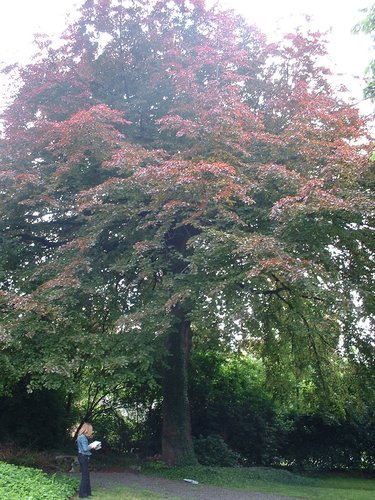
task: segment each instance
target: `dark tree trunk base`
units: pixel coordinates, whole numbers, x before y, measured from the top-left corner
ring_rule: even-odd
[[[162,458],[169,465],[195,465],[197,462],[194,452],[191,434],[190,411],[187,390],[188,386],[187,381],[187,360],[190,349],[191,341],[191,332],[190,325],[186,320],[182,320],[176,329],[170,332],[167,338],[167,353],[168,351],[167,366],[164,376],[163,428],[162,441]]]

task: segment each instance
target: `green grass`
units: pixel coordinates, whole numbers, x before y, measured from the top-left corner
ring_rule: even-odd
[[[95,489],[93,492],[93,500],[158,500],[165,499],[165,496],[161,496],[153,492],[145,490],[138,490],[130,488],[119,486],[115,486],[117,487],[103,489],[101,488]],[[176,497],[173,499],[172,497],[168,497],[169,500],[180,500]]]
[[[227,488],[297,497],[308,500],[373,500],[375,496],[375,478],[352,477],[348,474],[343,475],[327,474],[304,475],[292,473],[285,470],[259,467],[247,468],[209,467],[204,466],[171,468],[160,462],[145,465],[137,463],[122,455],[114,457],[107,457],[99,464],[98,470],[120,470],[132,464],[137,466],[138,473],[171,479],[181,480],[185,478],[195,479],[204,485],[213,485]],[[70,498],[78,488],[79,481],[71,477],[65,480],[58,477],[44,474],[41,470],[22,467],[16,467],[0,461],[0,500],[62,500]],[[150,491],[142,491],[130,488],[114,483],[112,487],[94,489],[94,500],[159,500],[166,497]],[[45,463],[50,463],[53,457],[41,460],[40,467]]]
[[[192,478],[200,482],[198,483],[243,490],[270,493],[307,499],[336,500],[373,500],[375,496],[375,479],[370,479],[343,477],[332,475],[311,476],[296,474],[283,470],[259,467],[247,468],[208,467],[198,466],[171,468],[159,463],[149,465],[142,470],[146,474],[172,479]]]

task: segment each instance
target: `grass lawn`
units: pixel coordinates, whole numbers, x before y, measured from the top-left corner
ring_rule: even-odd
[[[316,474],[312,475],[292,473],[286,470],[261,467],[243,468],[215,467],[196,466],[192,467],[169,467],[159,461],[147,464],[137,463],[137,473],[169,479],[183,480],[185,478],[195,479],[202,485],[211,485],[233,489],[296,497],[303,499],[338,500],[375,500],[375,477],[355,476],[348,474]],[[16,467],[2,462],[3,471],[0,471],[0,500],[39,499],[55,499],[70,498],[78,484],[78,480],[73,478],[59,480],[59,474],[53,482],[42,471],[23,467]],[[139,490],[113,483],[113,485],[94,489],[94,500],[144,500],[148,499],[161,500],[166,496],[149,491]],[[129,467],[129,463],[124,461],[123,456],[117,463],[119,471]],[[116,470],[116,462],[107,464],[98,470]],[[55,492],[56,487],[62,490]]]
[[[170,468],[162,464],[155,463],[144,468],[143,473],[171,479],[182,479],[187,477],[198,481],[202,484],[207,484],[229,488],[271,493],[308,499],[341,500],[373,500],[375,496],[375,479],[360,478],[334,475],[317,475],[313,477],[305,475],[294,474],[288,471],[268,468],[242,468],[208,467],[199,466],[193,467]]]
[[[137,490],[125,487],[117,487],[103,489],[101,488],[95,489],[91,498],[94,500],[159,500],[163,499],[165,500],[165,496],[161,496],[155,493],[149,491],[145,491]],[[174,499],[168,496],[168,500],[174,500]],[[78,495],[73,498],[78,499]],[[179,500],[177,497],[175,500]]]
[[[209,467],[200,466],[194,467],[183,467],[171,468],[161,464],[158,463],[142,467],[142,473],[154,476],[180,480],[187,477],[198,481],[203,484],[250,491],[297,497],[302,499],[339,500],[373,500],[375,496],[375,479],[345,476],[330,474],[317,474],[313,476],[294,474],[287,471],[268,468],[243,468]],[[140,500],[149,499],[159,500],[166,497],[149,491],[141,491],[116,485],[112,488],[94,489],[94,496],[99,500]]]

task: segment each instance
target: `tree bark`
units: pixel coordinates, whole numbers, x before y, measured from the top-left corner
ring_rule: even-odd
[[[192,465],[197,463],[193,447],[191,434],[190,411],[188,396],[187,363],[188,357],[190,350],[192,333],[191,332],[190,323],[183,319],[176,328],[169,333],[166,342],[167,351],[168,353],[167,364],[164,375],[163,394],[164,398],[163,403],[162,457],[165,462],[169,465]]]

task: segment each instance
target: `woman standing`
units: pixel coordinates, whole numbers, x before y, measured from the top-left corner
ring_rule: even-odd
[[[95,448],[96,444],[94,443],[89,444],[88,439],[92,438],[93,432],[93,428],[91,424],[84,422],[78,431],[77,443],[78,449],[78,458],[81,470],[81,479],[79,493],[79,498],[86,498],[91,496],[90,471],[89,473],[89,462],[91,454],[91,450]]]

